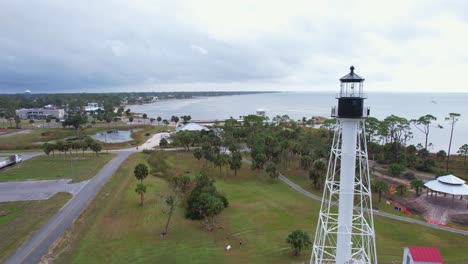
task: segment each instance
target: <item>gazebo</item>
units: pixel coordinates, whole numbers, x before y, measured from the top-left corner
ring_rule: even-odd
[[[453,206],[455,195],[459,195],[461,196],[468,195],[468,185],[465,184],[465,181],[451,174],[449,175],[439,177],[435,180],[430,181],[424,184],[424,185],[433,192],[448,194],[452,194],[452,206]],[[429,193],[429,189],[426,195],[428,199]],[[467,207],[468,209],[468,202]],[[431,195],[432,198],[432,192]]]

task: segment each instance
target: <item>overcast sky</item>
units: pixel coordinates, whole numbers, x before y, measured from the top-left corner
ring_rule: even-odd
[[[366,78],[366,91],[467,92],[468,54],[468,1],[459,0],[385,1],[337,1],[291,0],[285,1],[263,0],[210,1],[206,0],[91,1],[1,0],[0,8],[0,93],[21,92],[29,89],[33,92],[122,91],[223,90],[337,91],[339,78],[348,73],[351,63],[356,67],[356,72]]]

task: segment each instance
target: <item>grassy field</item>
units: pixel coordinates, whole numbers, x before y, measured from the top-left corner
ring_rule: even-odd
[[[0,217],[0,262],[3,262],[6,258],[12,254],[41,227],[72,197],[71,194],[65,193],[58,193],[49,199],[42,201],[34,201],[6,202],[0,203],[0,211],[9,211],[7,215]]]
[[[102,153],[97,156],[95,154],[85,153],[83,157],[82,153],[70,155],[56,154],[52,156],[41,155],[7,168],[0,171],[0,181],[14,181],[33,180],[56,179],[72,179],[72,182],[79,182],[91,178],[106,164],[116,155],[112,153]]]
[[[280,170],[283,175],[305,190],[322,198],[323,193],[319,190],[310,185],[312,184],[307,179],[308,175],[304,170],[300,169],[292,169],[288,169]],[[394,205],[390,204],[386,204],[386,200],[383,196],[380,205],[378,202],[378,194],[373,192],[372,197],[372,204],[374,209],[384,212],[396,215],[424,221],[424,219],[417,215],[411,214],[412,215],[407,215],[401,211],[395,211]],[[414,196],[414,193],[409,189],[405,197]]]
[[[221,177],[217,176],[217,189],[226,194],[230,204],[217,218],[217,222],[225,229],[211,232],[205,230],[199,221],[185,220],[183,208],[179,208],[175,211],[168,238],[162,239],[159,235],[163,229],[167,216],[162,213],[163,201],[161,194],[167,192],[168,184],[166,179],[150,176],[144,181],[149,185],[145,198],[146,203],[144,207],[138,206],[139,198],[135,192],[136,182],[132,174],[133,167],[145,158],[144,154],[136,154],[122,164],[120,168],[94,199],[91,204],[69,230],[47,258],[54,259],[54,263],[205,263],[303,263],[309,260],[310,250],[306,250],[303,256],[294,257],[289,246],[285,242],[287,235],[295,229],[303,229],[314,237],[319,202],[308,198],[279,181],[272,183],[264,174],[256,175],[245,165],[236,179],[232,172],[226,173]],[[401,262],[403,246],[414,245],[439,247],[447,263],[461,263],[468,258],[468,254],[464,250],[467,237],[380,217],[375,217],[379,263]],[[176,174],[187,173],[191,175],[200,167],[190,153],[171,153],[169,160],[174,167],[171,171]],[[226,254],[224,248],[229,244],[234,248]],[[243,246],[239,247],[239,239],[243,239]],[[218,170],[214,169],[212,173],[218,175]]]
[[[42,144],[46,142],[54,142],[58,140],[63,140],[69,137],[74,137],[77,135],[77,131],[72,128],[40,128],[36,129],[24,130],[21,133],[12,135],[0,136],[0,150],[19,150],[32,149],[39,150],[42,148]],[[86,128],[83,130],[84,134],[90,135],[111,129],[116,129],[127,130],[139,128],[141,129],[132,134],[132,140],[126,142],[110,144],[104,144],[104,149],[115,149],[142,144],[147,138],[155,133],[165,130],[170,131],[173,127],[140,125],[138,126],[129,126],[125,125],[121,126],[111,125],[113,126],[105,126]]]
[[[33,144],[39,141],[39,143],[66,138],[66,137],[76,135],[73,129],[52,128],[50,129],[38,129],[26,130],[19,134],[9,135],[0,137],[0,149],[5,150],[30,149],[40,149],[42,144]]]

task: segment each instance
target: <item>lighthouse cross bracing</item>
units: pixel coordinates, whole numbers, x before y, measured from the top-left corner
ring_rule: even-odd
[[[370,180],[365,132],[365,119],[369,113],[363,109],[362,83],[364,79],[353,73],[354,67],[351,67],[351,73],[341,79],[342,83],[339,101],[337,120],[328,167],[327,175],[324,186],[324,191],[310,263],[377,263],[375,243],[375,236],[372,212]],[[360,88],[358,93],[349,87],[355,86],[352,82],[359,82],[356,86]],[[331,113],[336,114],[336,110]]]

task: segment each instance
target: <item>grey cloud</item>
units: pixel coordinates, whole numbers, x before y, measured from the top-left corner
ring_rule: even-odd
[[[330,82],[330,76],[341,76],[346,73],[348,64],[358,64],[366,59],[376,61],[381,64],[399,64],[402,59],[398,54],[380,54],[379,47],[373,47],[366,36],[370,32],[402,45],[415,38],[432,33],[417,25],[417,17],[429,15],[429,11],[411,18],[397,20],[390,26],[380,28],[378,24],[363,26],[343,18],[329,17],[316,21],[301,17],[293,18],[292,24],[285,30],[272,33],[259,33],[252,38],[240,41],[216,39],[192,25],[179,14],[171,1],[148,1],[149,8],[133,8],[133,2],[97,1],[83,1],[73,2],[5,0],[1,2],[0,33],[0,92],[21,92],[27,89],[43,91],[90,89],[94,87],[112,87],[145,84],[163,85],[196,83],[273,82],[295,76],[311,85]],[[387,76],[375,76],[381,80],[386,80]],[[445,7],[449,10],[456,7]]]
[[[278,60],[279,54],[262,52],[262,47],[252,47],[216,41],[203,34],[194,32],[167,16],[155,17],[139,17],[133,16],[119,17],[119,12],[113,15],[114,9],[89,10],[79,6],[70,7],[62,6],[57,7],[46,3],[40,6],[30,6],[29,2],[7,2],[0,9],[9,11],[9,15],[0,17],[0,29],[3,33],[0,39],[0,61],[5,62],[0,65],[1,80],[0,87],[16,89],[17,92],[32,88],[43,89],[58,89],[107,85],[122,85],[142,82],[149,80],[166,83],[179,82],[214,82],[251,80],[281,77],[286,74],[284,64],[288,63],[287,58]],[[209,52],[194,52],[193,45]]]

